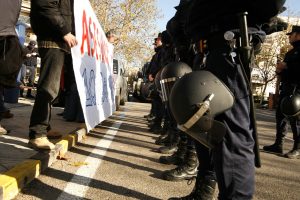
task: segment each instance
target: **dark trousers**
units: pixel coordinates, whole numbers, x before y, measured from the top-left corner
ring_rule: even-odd
[[[280,106],[281,105],[278,105],[276,111],[276,141],[279,142],[283,142],[284,138],[286,135],[288,131],[288,123],[290,123],[291,128],[293,135],[294,142],[294,146],[293,149],[300,149],[300,120],[297,118],[286,118],[281,111]],[[285,95],[280,95],[280,97],[279,101],[280,103],[285,96]]]
[[[30,128],[29,137],[30,139],[35,138],[35,134],[40,134],[45,135],[50,126],[49,122],[51,118],[51,102],[55,99],[58,94],[59,90],[61,73],[64,62],[65,52],[59,49],[53,48],[40,48],[39,53],[41,58],[41,62],[40,75],[37,88],[37,93],[30,120],[30,125],[29,130]]]
[[[200,164],[199,164],[197,177],[207,177],[214,180],[216,179],[216,175],[214,169],[213,159],[212,155],[212,151],[200,143],[195,141],[191,138],[188,138],[188,144],[192,144],[194,143],[196,148],[197,154],[198,159]],[[202,182],[198,182],[201,184],[202,184]]]
[[[159,96],[158,92],[153,96],[152,100],[153,104],[153,110],[155,117],[154,121],[156,125],[161,125],[162,120],[164,115],[164,105],[162,101],[160,96]]]
[[[247,83],[243,75],[241,65],[237,63],[239,59],[233,60],[230,56],[231,49],[224,40],[223,33],[214,36],[207,41],[209,54],[207,56],[206,68],[223,81],[235,96],[235,102],[232,108],[218,116],[215,119],[223,123],[226,128],[226,134],[222,142],[213,149],[213,158],[219,189],[219,199],[226,200],[241,200],[239,199],[248,200],[253,199],[255,181],[254,148],[255,142],[253,138],[254,129],[253,131],[254,123],[250,117],[250,97]]]
[[[33,87],[34,85],[36,71],[36,67],[34,66],[26,66],[26,70],[29,70],[30,72],[28,79],[28,86],[29,86]]]

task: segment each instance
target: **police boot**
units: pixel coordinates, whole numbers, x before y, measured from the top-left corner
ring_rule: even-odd
[[[175,152],[170,156],[162,156],[159,158],[159,162],[165,164],[169,164],[182,165],[184,161],[185,155],[186,157],[187,147],[187,141],[185,140],[180,140],[177,151]]]
[[[184,160],[184,164],[183,164],[179,166],[174,169],[166,171],[163,175],[164,180],[173,181],[189,180],[197,176],[197,175],[198,170],[197,169],[199,165],[199,163],[196,152],[193,148],[193,150],[188,150],[186,156]]]
[[[282,154],[283,152],[283,138],[279,138],[279,139],[277,138],[274,144],[268,146],[264,146],[263,149],[264,150],[269,152],[278,153]]]
[[[169,136],[168,132],[164,134],[159,136],[155,141],[155,144],[160,145],[166,144],[164,143],[168,141],[170,136]]]
[[[214,177],[210,176],[200,176],[196,178],[196,182],[193,190],[192,193],[187,196],[183,197],[175,197],[168,199],[171,200],[211,200],[213,199],[217,183],[216,179]]]
[[[168,135],[170,135],[170,139],[169,143],[166,143],[165,146],[159,148],[158,151],[159,152],[163,154],[171,154],[178,150],[178,144],[180,140],[180,138],[177,133],[172,132]]]
[[[152,132],[156,132],[162,129],[161,125],[157,123],[156,123],[151,126],[150,127],[149,131]]]

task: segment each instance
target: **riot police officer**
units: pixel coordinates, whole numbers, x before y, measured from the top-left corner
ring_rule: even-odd
[[[288,129],[288,122],[290,122],[292,132],[293,132],[294,145],[292,150],[285,154],[286,157],[291,159],[300,158],[300,121],[298,116],[284,116],[285,112],[292,112],[284,109],[283,105],[284,101],[292,95],[300,95],[300,76],[299,78],[300,70],[300,26],[293,26],[291,32],[287,33],[289,37],[289,42],[294,48],[286,54],[283,62],[278,63],[276,71],[280,79],[280,85],[279,104],[276,110],[276,139],[274,144],[268,146],[264,146],[263,149],[271,152],[283,154],[283,149],[284,137],[286,136]],[[295,113],[297,115],[297,112],[300,111],[300,108],[296,108]],[[287,109],[291,108],[289,106],[285,108]],[[293,101],[290,102],[293,103]]]
[[[205,40],[206,42],[204,62],[204,69],[210,72],[220,79],[230,90],[234,97],[234,105],[228,110],[215,116],[215,120],[223,124],[225,128],[225,134],[223,140],[212,149],[214,168],[216,172],[219,189],[219,199],[225,200],[230,199],[253,199],[254,190],[255,158],[257,166],[259,166],[259,155],[257,150],[256,125],[254,120],[253,107],[249,80],[250,74],[249,60],[253,60],[253,54],[249,50],[263,40],[264,32],[259,28],[261,24],[268,23],[270,19],[278,14],[284,4],[285,0],[265,0],[259,2],[255,0],[241,1],[235,0],[231,1],[215,0],[192,0],[189,11],[187,21],[185,25],[185,32],[191,37],[194,44],[198,44]],[[194,191],[188,196],[181,199],[212,199],[212,196],[204,196],[201,190],[201,182],[198,182]],[[240,26],[239,13],[248,12],[248,27]],[[248,36],[243,35],[243,28],[249,29],[250,41],[251,46],[244,46],[243,42]],[[172,103],[174,108],[181,103],[179,98]],[[191,84],[186,84],[186,87],[191,87]],[[197,84],[193,87],[197,91]],[[246,18],[242,14],[241,19]],[[229,31],[229,37],[225,33]],[[266,12],[265,7],[269,8]]]

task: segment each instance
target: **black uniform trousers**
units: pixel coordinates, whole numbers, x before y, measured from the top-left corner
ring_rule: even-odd
[[[63,50],[56,48],[39,48],[39,53],[41,57],[41,64],[40,75],[37,88],[37,93],[30,120],[30,127],[29,138],[31,139],[35,138],[36,134],[46,135],[48,130],[49,130],[50,124],[49,124],[51,116],[51,104],[53,100],[57,97],[59,91],[61,74],[64,63],[64,59],[66,54]]]
[[[300,121],[298,117],[292,118],[286,118],[283,114],[280,108],[280,103],[285,97],[290,95],[292,93],[284,91],[285,89],[285,85],[283,88],[283,91],[280,92],[279,99],[279,103],[276,109],[276,141],[279,142],[283,142],[285,136],[287,135],[288,131],[288,121],[290,124],[293,135],[294,142],[294,146],[293,149],[300,149]],[[292,90],[290,89],[286,90],[288,91]]]
[[[232,50],[224,39],[223,32],[210,37],[207,41],[208,49],[208,53],[206,63],[206,69],[214,74],[228,86],[235,98],[234,106],[229,110],[219,115],[215,119],[223,123],[226,128],[226,134],[222,142],[213,149],[213,160],[219,188],[219,199],[226,200],[245,200],[253,198],[255,183],[255,159],[254,148],[255,142],[253,138],[254,122],[251,121],[250,114],[250,100],[248,85],[243,75],[241,65],[237,63],[238,59],[230,57],[230,54]]]

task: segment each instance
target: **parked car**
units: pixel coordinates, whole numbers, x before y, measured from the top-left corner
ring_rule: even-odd
[[[121,61],[117,59],[113,59],[113,77],[115,81],[115,88],[116,94],[115,98],[116,110],[119,110],[120,106],[121,105],[125,105],[125,101],[126,103],[128,100],[128,92],[127,77],[125,77],[125,70],[124,65]]]
[[[147,79],[148,79],[147,75],[146,73],[149,67],[150,63],[148,62],[144,64],[144,65],[139,72],[138,72],[136,77],[133,83],[133,96],[141,101],[145,102],[149,101],[147,94],[146,94],[148,90],[148,86],[149,84]]]

